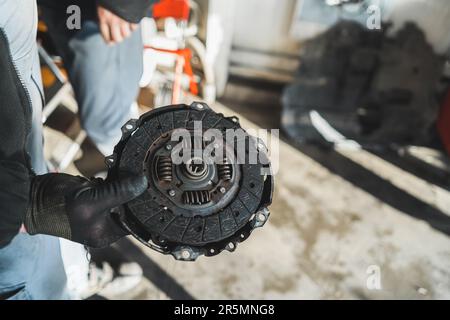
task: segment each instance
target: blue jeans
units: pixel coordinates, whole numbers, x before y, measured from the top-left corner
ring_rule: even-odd
[[[44,235],[31,236],[20,232],[6,248],[0,249],[0,296],[15,299],[64,299],[68,297],[66,293],[66,277],[61,257],[58,238]],[[34,171],[38,174],[46,174],[46,167],[43,152],[43,143],[41,115],[43,98],[42,94],[39,62],[36,44],[37,10],[35,1],[27,0],[0,0],[0,26],[5,32],[9,40],[10,49],[14,63],[30,94],[33,111],[33,123],[28,145],[28,150],[30,154]]]
[[[42,11],[44,20],[48,27],[49,34],[58,52],[62,56],[79,108],[80,121],[82,126],[101,152],[106,155],[110,155],[121,136],[121,126],[130,119],[130,109],[139,92],[139,83],[143,69],[143,46],[140,29],[136,31],[128,38],[119,44],[109,45],[105,42],[100,33],[98,23],[88,19],[82,20],[81,30],[69,30],[65,27],[66,21],[66,15],[55,9],[43,7]]]

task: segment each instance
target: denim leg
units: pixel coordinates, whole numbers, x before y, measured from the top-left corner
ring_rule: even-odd
[[[109,45],[104,41],[99,31],[98,23],[91,20],[83,21],[81,30],[74,32],[65,31],[60,29],[64,24],[59,15],[48,8],[44,8],[44,19],[48,26],[50,35],[56,48],[63,58],[78,103],[81,123],[88,135],[104,154],[109,154],[120,139],[122,126],[130,117],[131,106],[135,101],[139,91],[139,83],[143,68],[143,47],[140,29],[136,31],[128,38],[119,44]]]
[[[82,28],[68,44],[73,52],[73,62],[69,71],[71,80],[80,108],[80,117],[82,125],[90,137],[100,149],[106,149],[110,146],[111,151],[99,150],[105,153],[112,152],[112,148],[120,139],[121,133],[120,129],[130,116],[130,109],[138,94],[143,65],[143,48],[140,30],[133,33],[131,37],[116,45],[107,45],[99,33],[98,25],[90,20],[83,24]]]
[[[19,233],[8,246],[0,250],[0,296],[8,296],[8,293],[20,289],[16,294],[9,298],[24,299],[53,299],[51,300],[66,299],[69,297],[66,291],[66,277],[60,254],[59,239],[55,237],[40,235],[31,236],[25,233]]]
[[[63,299],[67,298],[65,286],[66,282],[66,277],[61,258],[58,238],[44,235],[31,236],[20,232],[6,248],[0,249],[0,296],[16,299]],[[39,62],[36,44],[37,10],[35,1],[25,0],[0,0],[0,25],[4,30],[9,40],[11,54],[18,71],[26,86],[32,100],[33,116],[32,130],[29,138],[28,149],[31,157],[33,169],[39,174],[46,173],[46,168],[43,153],[42,126],[40,114],[42,110],[42,95]]]

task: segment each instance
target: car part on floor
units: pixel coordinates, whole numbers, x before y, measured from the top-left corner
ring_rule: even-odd
[[[158,108],[143,115],[137,120],[131,120],[124,125],[122,139],[115,148],[114,154],[106,159],[109,169],[109,176],[119,176],[124,172],[145,173],[149,181],[148,191],[136,199],[126,204],[121,216],[121,222],[132,235],[149,247],[165,254],[172,254],[177,260],[195,260],[199,255],[213,256],[224,250],[234,251],[238,243],[248,238],[253,229],[263,226],[269,216],[268,206],[271,202],[273,190],[273,179],[266,148],[261,140],[250,136],[241,128],[236,117],[227,118],[214,112],[205,103],[194,103],[190,105],[176,105]],[[217,129],[224,136],[230,130],[243,133],[244,149],[238,149],[239,141],[229,143],[228,139],[207,139],[205,132],[212,128]],[[203,155],[210,147],[222,149],[221,161],[209,162]],[[184,150],[179,148],[191,143],[195,147],[189,151],[182,163],[175,161],[174,154],[182,154]],[[189,133],[188,139],[174,139],[174,134],[181,129]],[[194,128],[201,123],[200,135],[196,135]],[[248,163],[250,158],[257,160],[252,164]],[[249,157],[252,152],[255,157]]]
[[[386,34],[387,27],[382,30],[369,30],[355,22],[342,21],[321,35],[307,42],[302,48],[300,68],[295,81],[287,87],[283,95],[283,109],[282,124],[288,135],[296,141],[310,141],[317,142],[341,140],[341,136],[356,141],[364,147],[388,147],[392,145],[427,144],[435,137],[435,124],[439,110],[438,87],[443,68],[443,59],[434,53],[423,32],[414,24],[408,23],[392,37]],[[331,139],[325,137],[330,130],[321,130],[330,127],[340,134]],[[322,126],[314,125],[310,115],[320,116]]]

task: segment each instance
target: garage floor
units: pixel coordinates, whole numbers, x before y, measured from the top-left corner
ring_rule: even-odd
[[[296,146],[281,140],[279,150],[279,170],[276,176],[275,193],[269,221],[264,228],[256,230],[248,240],[240,245],[234,253],[225,252],[213,258],[202,257],[192,263],[177,262],[171,256],[163,256],[140,245],[130,238],[122,240],[109,250],[113,255],[138,262],[143,268],[146,279],[141,286],[127,296],[105,298],[164,299],[396,299],[450,299],[450,194],[448,188],[430,183],[427,177],[405,169],[395,161],[363,151],[351,152],[338,152],[311,146]],[[237,114],[244,128],[279,128],[279,101],[280,87],[262,85],[248,86],[240,81],[233,81],[228,87],[225,97],[212,108],[227,115]],[[85,148],[83,158],[77,161],[79,169],[93,162],[87,160],[90,150]]]

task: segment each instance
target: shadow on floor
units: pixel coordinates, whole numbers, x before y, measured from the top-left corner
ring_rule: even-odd
[[[166,272],[130,240],[126,238],[123,238],[112,246],[119,251],[126,258],[139,264],[143,270],[144,276],[171,299],[178,300],[193,300],[194,298],[191,294],[184,289],[182,285],[177,282],[173,277]]]
[[[450,235],[450,217],[441,211],[413,196],[355,162],[331,149],[330,150],[310,145],[303,145],[301,146],[296,146],[298,150],[312,159],[319,163],[330,171],[348,181],[357,187],[369,193],[381,201],[402,212],[412,217],[425,221],[433,228],[447,235]]]

